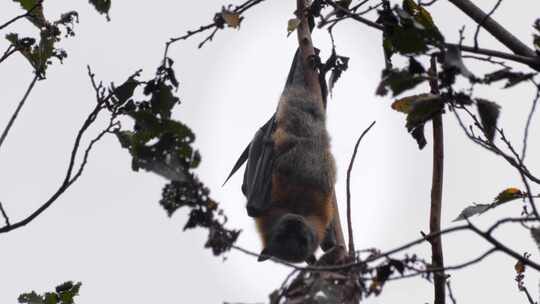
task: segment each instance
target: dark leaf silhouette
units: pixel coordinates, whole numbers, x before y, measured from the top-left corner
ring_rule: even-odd
[[[481,121],[482,125],[485,135],[489,141],[493,141],[495,134],[497,126],[497,122],[500,112],[500,106],[493,102],[483,99],[476,98],[476,102],[478,111]]]

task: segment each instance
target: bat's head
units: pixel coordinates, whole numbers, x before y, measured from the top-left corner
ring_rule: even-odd
[[[259,261],[264,261],[270,257],[274,257],[289,262],[298,263],[306,261],[317,249],[318,243],[316,234],[314,230],[302,216],[294,214],[286,214],[279,219],[272,229],[266,246],[260,254]]]

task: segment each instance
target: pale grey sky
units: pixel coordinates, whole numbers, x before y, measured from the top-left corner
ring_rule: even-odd
[[[180,231],[186,219],[186,211],[180,211],[170,220],[158,203],[165,180],[151,173],[131,173],[129,153],[120,147],[115,137],[109,136],[96,146],[84,176],[45,213],[28,226],[0,237],[0,303],[16,303],[17,295],[28,290],[47,291],[66,280],[83,281],[79,304],[112,303],[181,303],[266,302],[268,294],[281,283],[289,269],[269,262],[261,263],[236,251],[227,252],[225,261],[203,248],[206,230]],[[61,43],[70,55],[63,65],[55,64],[48,72],[48,79],[38,83],[0,152],[0,199],[14,222],[38,207],[60,185],[75,134],[94,102],[94,94],[86,73],[86,64],[91,65],[99,80],[120,82],[140,67],[147,76],[153,74],[161,58],[165,40],[208,22],[225,2],[210,0],[185,3],[181,1],[113,1],[109,24],[84,1],[47,0],[44,13],[52,19],[69,10],[78,10],[81,21],[75,28],[77,36]],[[172,46],[171,52],[181,85],[179,93],[183,103],[173,116],[189,124],[197,135],[196,145],[202,153],[203,161],[197,172],[229,217],[230,227],[243,229],[238,245],[256,252],[261,248],[252,221],[245,213],[240,174],[235,176],[225,188],[220,187],[230,168],[255,131],[274,111],[296,44],[294,36],[286,38],[286,25],[294,10],[294,1],[268,1],[247,13],[241,29],[220,31],[212,41],[199,51],[196,47],[204,35]],[[419,151],[405,128],[405,116],[390,109],[392,99],[374,96],[383,64],[380,33],[350,21],[336,27],[335,38],[339,53],[351,57],[350,68],[338,83],[328,109],[328,126],[338,166],[338,200],[344,211],[345,193],[345,172],[356,138],[373,119],[377,124],[361,145],[352,180],[354,231],[358,248],[374,247],[389,249],[420,236],[420,231],[427,231],[431,174],[431,135],[425,150]],[[488,204],[499,191],[510,186],[521,186],[519,175],[501,160],[469,142],[450,114],[444,117],[446,142],[443,227],[449,227],[461,209],[474,202]],[[518,292],[514,280],[514,260],[498,253],[480,264],[452,274],[452,286],[459,303],[526,303],[524,295]],[[511,90],[500,90],[498,84],[489,89],[477,89],[478,95],[499,102],[502,107],[501,124],[515,145],[521,147],[522,129],[535,92],[527,83]],[[4,126],[32,77],[31,68],[19,54],[0,65],[1,100],[0,127]],[[540,15],[540,1],[504,1],[494,17],[526,43],[531,43],[532,24]],[[432,285],[417,279],[387,284],[383,296],[367,299],[367,303],[425,303],[432,301]],[[466,43],[471,44],[475,27],[466,16],[445,1],[440,1],[430,9],[437,23],[449,41],[457,41],[459,27],[466,25]],[[468,232],[443,238],[447,264],[456,264],[481,253],[489,245]],[[540,256],[529,236],[521,228],[503,228],[497,236],[512,246],[531,253],[534,260],[540,260]],[[521,203],[516,201],[473,221],[484,228],[500,216],[519,216]],[[529,169],[540,172],[538,129],[538,113],[533,122],[528,155]],[[5,1],[0,6],[0,23],[21,12],[15,2]],[[2,36],[11,31],[36,35],[35,30],[23,20],[2,31]],[[326,33],[322,31],[314,34],[315,44],[328,56],[329,41]],[[539,274],[528,270],[526,284],[537,298]],[[486,33],[481,32],[481,46],[506,50]],[[426,258],[430,257],[428,245],[413,250]],[[475,74],[490,71],[483,66],[470,65]],[[497,1],[478,1],[488,11]],[[0,40],[0,50],[7,47],[7,41]]]

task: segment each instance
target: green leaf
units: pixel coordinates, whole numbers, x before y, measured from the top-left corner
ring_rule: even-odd
[[[457,218],[452,221],[454,222],[466,219],[474,215],[481,214],[491,208],[491,204],[477,204],[479,205],[474,205],[466,207],[460,214]]]
[[[504,87],[505,88],[509,88],[514,86],[524,81],[532,79],[537,74],[535,73],[512,72],[510,68],[504,68],[485,75],[483,81],[484,83],[489,84],[497,81],[504,80],[508,80]]]
[[[497,207],[505,203],[517,199],[522,198],[526,195],[522,191],[516,188],[511,187],[506,189],[498,194],[494,200],[492,204],[475,204],[471,206],[466,207],[454,221],[454,222],[468,218],[474,215],[479,215],[489,210]]]
[[[123,148],[129,148],[133,145],[134,139],[133,140],[134,134],[134,132],[128,131],[118,131],[114,133],[117,137],[120,143]]]
[[[45,296],[44,304],[58,304],[59,302],[59,298],[57,294],[55,293],[46,293]]]
[[[50,63],[50,59],[55,53],[54,45],[55,41],[55,37],[47,36],[42,34],[41,40],[38,45],[33,45],[34,40],[31,38],[25,38],[19,39],[17,34],[12,33],[7,35],[6,34],[6,39],[14,46],[18,49],[21,54],[25,57],[36,71],[40,75],[44,76],[47,68]]]
[[[297,18],[293,18],[288,21],[287,30],[287,37],[295,31],[300,24],[301,22],[301,20]]]
[[[422,94],[409,96],[401,98],[392,103],[391,108],[399,112],[401,112],[407,114],[411,113],[412,109],[415,104],[420,102],[433,100],[434,101],[439,99],[439,96],[432,94],[428,93],[426,94]]]
[[[477,107],[481,122],[485,135],[489,141],[493,141],[494,139],[497,126],[497,122],[500,112],[500,106],[493,102],[483,99],[477,98],[476,101]]]
[[[27,11],[33,10],[32,11],[30,15],[27,19],[40,29],[46,26],[47,22],[45,18],[43,13],[43,9],[42,5],[38,5],[38,0],[13,0],[14,2],[18,2],[21,6],[21,7]]]
[[[406,28],[400,27],[396,27],[392,34],[388,37],[393,49],[403,55],[418,54],[426,52],[428,49],[426,42],[423,37],[422,32],[417,29],[412,27]]]
[[[162,83],[159,83],[157,89],[152,93],[152,97],[150,101],[151,106],[153,114],[160,114],[161,118],[166,119],[170,118],[171,115],[171,111],[175,104],[179,103],[179,98],[175,97],[172,91],[172,88]]]
[[[444,108],[444,104],[438,95],[430,95],[419,98],[413,102],[410,111],[407,116],[407,122],[406,127],[411,130],[419,125],[424,123],[432,119],[436,115],[441,113]]]
[[[110,21],[109,11],[111,7],[111,0],[89,0],[89,1],[95,8],[100,14],[102,14],[106,15],[107,22],[108,21]]]
[[[139,84],[135,79],[131,78],[128,79],[128,80],[118,87],[114,89],[114,96],[116,97],[119,104],[123,104],[124,103],[133,96],[135,90]]]
[[[407,70],[401,70],[394,69],[383,71],[383,78],[381,82],[377,91],[377,95],[383,95],[387,94],[381,88],[389,87],[392,91],[392,96],[394,97],[402,93],[415,87],[419,84],[426,80],[424,76],[418,75],[414,75],[410,74]]]
[[[18,302],[20,303],[35,304],[43,304],[43,298],[40,296],[34,291],[31,291],[33,292],[21,294],[18,298]]]
[[[494,206],[497,206],[502,204],[516,199],[522,198],[526,195],[522,191],[517,188],[512,187],[506,189],[498,194],[494,201]]]
[[[425,146],[427,143],[424,132],[424,124],[421,124],[419,125],[410,131],[411,135],[416,141],[420,150],[422,150]]]

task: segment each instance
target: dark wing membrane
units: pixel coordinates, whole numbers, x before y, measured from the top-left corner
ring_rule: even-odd
[[[251,142],[244,150],[241,155],[236,162],[230,173],[225,181],[222,186],[224,186],[228,181],[244,163],[248,158],[249,152],[251,146]],[[245,191],[243,189],[243,191],[245,195]]]
[[[247,211],[249,216],[255,217],[260,215],[266,211],[270,205],[271,201],[271,186],[273,159],[273,144],[272,137],[275,127],[275,115],[267,123],[258,130],[250,144],[249,154],[242,187],[242,190],[247,198]]]

